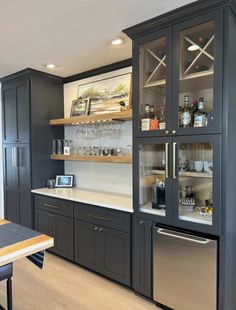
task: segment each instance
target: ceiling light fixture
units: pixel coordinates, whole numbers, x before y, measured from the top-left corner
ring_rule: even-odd
[[[125,42],[124,39],[123,39],[119,37],[115,37],[117,38],[113,38],[111,41],[111,45],[116,46],[123,44]]]
[[[200,48],[199,45],[195,44],[193,44],[188,47],[188,51],[196,51]]]
[[[56,67],[55,64],[49,63],[51,64],[47,64],[46,67],[48,69],[54,69]]]

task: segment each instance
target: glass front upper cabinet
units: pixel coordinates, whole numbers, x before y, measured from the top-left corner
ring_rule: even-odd
[[[220,76],[220,60],[221,47],[218,48],[220,39],[220,33],[218,24],[214,18],[205,22],[197,23],[199,19],[197,21],[185,22],[175,27],[174,36],[176,42],[178,59],[174,65],[177,78],[176,83],[174,83],[174,97],[177,102],[173,102],[175,113],[175,122],[174,126],[178,133],[188,132],[199,134],[206,132],[220,132],[220,126],[219,122],[221,102],[221,87],[219,77],[217,80],[216,76]]]
[[[167,86],[169,73],[169,57],[170,49],[169,44],[170,42],[168,34],[164,34],[154,40],[151,40],[139,46],[139,132],[145,133],[163,134],[167,127],[167,120],[168,110],[167,103],[168,96]]]
[[[139,161],[139,211],[142,212],[156,215],[162,218],[167,218],[169,211],[169,207],[170,203],[169,198],[170,191],[169,164],[170,141],[158,141],[158,143],[150,141],[143,143],[138,143]]]
[[[219,197],[220,189],[219,181],[220,177],[220,155],[216,146],[219,142],[216,137],[211,137],[207,137],[194,139],[190,142],[189,137],[182,138],[177,138],[173,144],[173,162],[175,162],[176,167],[174,167],[173,178],[175,185],[176,201],[174,202],[176,217],[178,222],[183,224],[187,228],[193,228],[193,223],[204,225],[209,232],[217,225],[219,219],[220,199]]]

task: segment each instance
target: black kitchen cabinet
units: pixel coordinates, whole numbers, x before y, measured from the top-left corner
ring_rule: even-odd
[[[152,241],[151,235],[152,227],[152,221],[146,219],[134,217],[133,220],[133,233],[132,237],[133,259],[132,265],[133,275],[133,287],[135,291],[149,298],[152,298],[152,245],[151,247]]]
[[[31,214],[30,205],[31,201],[30,186],[30,171],[28,163],[30,157],[28,144],[4,144],[3,151],[4,177],[5,182],[4,185],[4,190],[6,218],[12,220],[10,221],[19,222],[23,225],[28,226],[31,221]]]
[[[123,212],[80,203],[75,203],[75,261],[79,264],[102,274],[130,287],[130,259],[131,255],[130,226],[130,216],[127,212]]]
[[[131,246],[130,239],[130,234],[114,230],[115,229],[103,228],[102,226],[100,230],[99,228],[99,233],[101,233],[101,248],[100,246],[101,256],[100,267],[101,273],[115,280],[128,286],[130,286],[130,244]]]
[[[4,205],[5,217],[10,220],[28,227],[34,227],[34,213],[31,194],[31,189],[44,187],[47,179],[52,178],[57,174],[63,174],[65,165],[61,162],[51,161],[49,156],[51,152],[51,139],[63,138],[64,134],[63,128],[50,128],[49,121],[51,117],[63,117],[64,112],[63,99],[63,83],[62,78],[34,70],[30,69],[26,69],[1,79],[2,86],[3,128],[4,177],[5,190],[5,200]]]
[[[29,143],[30,139],[30,104],[29,106],[30,94],[29,92],[30,88],[30,84],[29,79],[22,78],[24,79],[18,79],[5,84],[3,84],[2,90],[3,112],[3,142],[6,143],[15,143],[13,142]]]
[[[97,232],[99,228],[93,224],[77,220],[75,222],[75,262],[81,265],[98,272],[99,270],[99,252],[100,250],[98,246],[99,245]]]
[[[48,197],[43,197],[36,195],[35,198],[35,229],[42,233],[44,233],[54,238],[54,247],[49,249],[50,251],[61,256],[66,258],[70,260],[74,260],[74,234],[73,211],[73,204],[64,200],[61,200]],[[63,207],[66,212],[62,213],[61,211]]]
[[[186,232],[203,233],[219,241],[218,282],[217,309],[222,310],[229,309],[236,310],[235,287],[236,272],[230,263],[236,260],[235,226],[236,210],[234,206],[236,199],[235,182],[236,168],[235,161],[236,155],[235,138],[236,126],[235,119],[236,111],[235,98],[236,94],[235,81],[236,64],[235,60],[236,44],[236,1],[224,0],[209,0],[207,1],[198,1],[124,30],[127,35],[133,39],[133,79],[134,151],[133,155],[134,171],[133,191],[134,195],[134,207],[136,216],[161,224]],[[153,105],[159,124],[154,118],[153,127],[150,119],[144,115],[145,104]],[[195,101],[198,100],[198,108]],[[167,203],[170,196],[170,204]]]

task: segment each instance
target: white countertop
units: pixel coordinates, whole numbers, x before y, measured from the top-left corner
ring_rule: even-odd
[[[68,188],[55,188],[51,189],[45,188],[31,190],[32,193],[43,195],[64,199],[79,202],[90,204],[102,207],[133,213],[133,207],[132,196],[121,194],[105,192],[106,191],[98,191],[90,189]]]

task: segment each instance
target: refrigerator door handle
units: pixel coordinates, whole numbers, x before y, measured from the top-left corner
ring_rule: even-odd
[[[211,242],[211,240],[204,238],[196,237],[196,239],[192,237],[191,238],[189,237],[183,236],[176,234],[175,234],[172,232],[168,232],[168,230],[160,228],[159,228],[156,230],[158,234],[164,235],[175,238],[184,240],[197,243],[203,244],[207,244]]]

